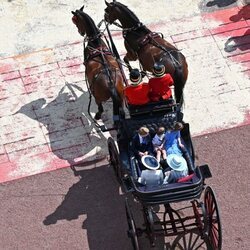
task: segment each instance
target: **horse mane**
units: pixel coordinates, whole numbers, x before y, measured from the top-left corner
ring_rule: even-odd
[[[96,35],[100,34],[100,30],[97,27],[95,23],[91,17],[86,13],[82,11],[79,11],[80,15],[84,18],[85,17],[87,18],[83,20],[85,20],[87,24],[86,27],[86,31],[88,31],[88,35],[87,33],[88,37],[89,35],[92,31],[92,35]]]
[[[115,2],[114,4],[119,7],[123,10],[126,11],[127,14],[134,20],[138,22],[140,22],[140,21],[136,15],[125,5],[119,2]]]

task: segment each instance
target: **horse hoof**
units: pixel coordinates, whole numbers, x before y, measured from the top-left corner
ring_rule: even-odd
[[[96,113],[95,118],[94,116],[95,120],[100,120],[101,118],[101,114],[100,113]]]

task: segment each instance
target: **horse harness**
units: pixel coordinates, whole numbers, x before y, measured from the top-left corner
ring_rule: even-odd
[[[83,64],[86,65],[86,64],[89,60],[93,60],[95,58],[99,56],[103,56],[102,57],[105,55],[112,55],[111,51],[108,49],[101,47],[97,48],[93,48],[93,47],[88,46],[84,49],[87,49],[87,47],[89,52],[85,59],[84,60]],[[102,63],[102,62],[95,60],[98,62]]]
[[[114,88],[114,82],[113,82],[111,74],[114,69],[110,69],[109,65],[107,64],[107,60],[105,57],[105,55],[112,55],[111,51],[108,49],[101,46],[101,47],[94,48],[88,45],[84,50],[88,48],[89,53],[86,57],[83,63],[86,67],[86,63],[90,60],[92,60],[102,64],[103,65],[103,69],[101,70],[96,74],[95,75],[93,79],[95,80],[98,79],[99,75],[102,73],[106,73],[109,79],[108,84],[109,82],[109,87],[110,89]],[[93,94],[94,96],[94,91],[93,84],[90,85],[88,82],[88,88]],[[101,60],[96,59],[96,57],[101,57]]]
[[[161,37],[159,33],[153,32],[150,31],[150,32],[143,37],[138,39],[138,48],[134,51],[137,53],[144,47],[148,44],[151,44],[165,52],[164,55],[167,54],[168,54],[172,61],[174,65],[180,66],[180,64],[178,60],[173,56],[171,52],[174,51],[180,53],[180,51],[178,50],[169,50],[167,49],[156,41],[155,39],[158,38],[163,38],[163,34]],[[129,45],[129,42],[127,38],[128,33],[136,31],[139,28],[144,27],[146,26],[141,23],[141,22],[136,26],[134,26],[130,28],[123,29],[122,33],[123,35],[123,37],[127,42]],[[117,23],[114,24],[117,25]]]

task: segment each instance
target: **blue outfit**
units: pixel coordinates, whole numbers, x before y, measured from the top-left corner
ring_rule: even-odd
[[[178,138],[180,138],[180,131],[167,131],[165,135],[165,142],[164,147],[168,155],[172,154],[176,154],[181,156],[182,154],[182,152],[178,145]]]

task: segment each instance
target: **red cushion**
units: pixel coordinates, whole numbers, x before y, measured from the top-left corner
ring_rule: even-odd
[[[188,175],[179,179],[178,180],[177,182],[179,183],[186,182],[192,179],[194,175],[194,173],[189,175]]]

